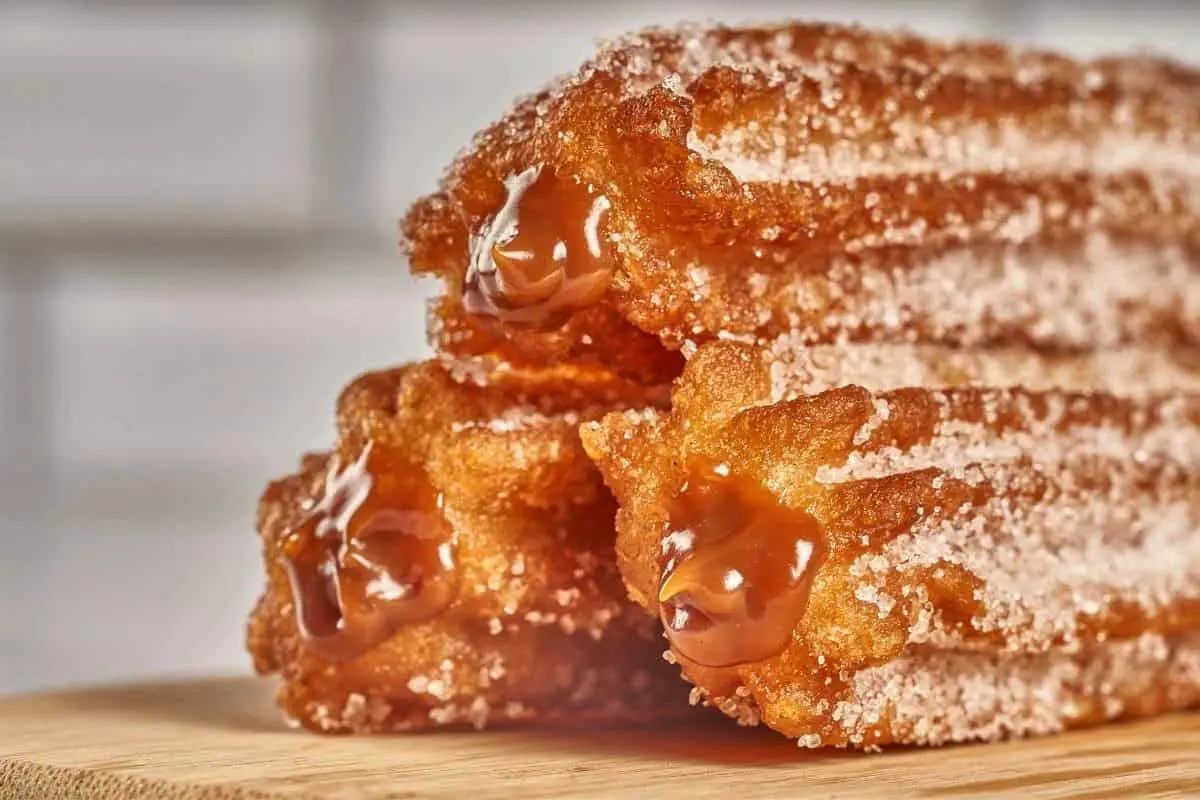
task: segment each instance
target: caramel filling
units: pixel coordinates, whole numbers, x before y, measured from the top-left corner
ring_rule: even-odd
[[[284,545],[284,562],[291,584],[299,630],[310,648],[330,660],[345,660],[358,655],[395,634],[402,626],[435,618],[454,600],[457,590],[454,536],[440,509],[440,496],[430,487],[422,473],[385,451],[368,446],[360,458],[339,474],[332,462],[323,495],[302,523],[289,533]]]
[[[534,166],[505,180],[508,198],[498,213],[486,223],[472,240],[469,265],[463,288],[463,304],[469,313],[495,317],[508,324],[537,329],[550,329],[560,326],[573,312],[597,302],[606,291],[612,275],[612,248],[607,238],[608,199],[576,179],[559,177],[551,169]]]
[[[660,614],[673,647],[686,658],[705,667],[724,667],[761,661],[780,653],[787,645],[808,604],[814,573],[826,555],[825,533],[819,523],[805,511],[784,507],[770,492],[755,482],[704,466],[692,469],[689,479],[670,507],[669,530],[662,544],[663,569],[659,592]]]

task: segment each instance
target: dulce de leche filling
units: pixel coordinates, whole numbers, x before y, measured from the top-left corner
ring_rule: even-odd
[[[454,599],[458,583],[453,532],[440,511],[440,497],[428,484],[423,475],[382,450],[368,445],[359,459],[338,474],[332,461],[323,494],[300,525],[289,533],[283,545],[285,566],[290,579],[299,631],[309,647],[330,660],[347,660],[391,637],[403,626],[437,617]]]
[[[662,543],[663,568],[659,591],[660,613],[669,639],[678,653],[701,666],[724,667],[760,661],[780,653],[787,645],[808,604],[814,574],[826,555],[825,533],[819,523],[805,511],[786,507],[757,482],[728,474],[728,468],[694,464],[688,480],[671,505],[668,532]]]
[[[548,168],[534,166],[505,180],[508,195],[504,205],[472,238],[469,263],[463,287],[463,303],[469,313],[493,317],[515,326],[539,329],[559,327],[573,312],[597,302],[607,289],[613,271],[612,248],[607,235],[608,199],[577,178],[560,176]]]

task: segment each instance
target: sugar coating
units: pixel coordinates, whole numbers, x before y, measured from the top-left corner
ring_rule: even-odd
[[[1045,248],[957,250],[913,263],[909,269],[850,262],[833,266],[822,318],[813,325],[835,330],[874,330],[878,338],[901,339],[915,326],[921,333],[913,339],[949,340],[958,345],[982,345],[997,338],[997,331],[1005,328],[1020,329],[1031,342],[1079,347],[1110,347],[1150,337],[1160,316],[1178,307],[1200,311],[1200,281],[1194,280],[1196,268],[1193,255],[1183,245],[1115,241],[1105,233],[1092,233],[1077,241]],[[803,294],[810,289],[800,282],[793,291]]]
[[[898,264],[895,257],[838,260],[819,276],[792,281],[778,290],[788,311],[788,329],[763,341],[780,356],[804,346],[817,347],[841,336],[847,343],[924,344],[958,348],[993,348],[1003,341],[1094,350],[1132,347],[1139,352],[1155,349],[1140,343],[1169,343],[1160,328],[1164,318],[1180,314],[1186,340],[1200,339],[1200,288],[1193,253],[1184,245],[1113,240],[1108,234],[1093,232],[1083,238],[1046,247],[955,249],[925,259],[916,254]],[[717,338],[735,338],[718,330]]]
[[[1057,732],[1076,725],[1183,707],[1200,702],[1200,632],[1170,637],[1148,634],[1124,641],[1097,645],[1075,654],[1059,650],[1038,654],[1005,654],[915,650],[883,666],[861,670],[853,676],[850,693],[833,708],[832,719],[851,743],[869,745],[881,719],[904,733],[904,740],[914,744],[943,744],[973,740],[991,740]]]
[[[934,172],[942,174],[1001,172],[1017,168],[1032,175],[1066,169],[1114,173],[1132,170],[1144,170],[1162,173],[1200,173],[1200,154],[1163,149],[1161,139],[1137,134],[1100,134],[1092,143],[1075,139],[1042,141],[1028,132],[1013,128],[997,130],[989,125],[973,125],[945,135],[934,131],[894,131],[898,139],[911,138],[911,150],[924,153],[898,157],[882,147],[860,146],[844,141],[828,145],[789,142],[786,131],[775,131],[770,140],[770,148],[764,147],[760,133],[742,128],[727,129],[703,139],[693,133],[688,143],[697,154],[719,162],[741,181],[760,183],[787,181],[815,184],[844,182],[862,177],[885,177]]]
[[[557,338],[511,329],[493,342],[480,332],[465,340],[434,335],[443,351],[492,348],[548,365],[566,359],[597,363],[644,380],[670,380],[679,362],[658,362],[644,350],[646,334],[687,355],[712,340],[767,341],[790,334],[812,345],[858,342],[990,347],[1029,343],[1048,350],[1200,342],[1200,300],[1194,234],[1200,214],[1200,86],[1190,68],[1153,58],[1108,58],[1091,62],[982,42],[948,43],[839,26],[795,24],[739,28],[691,26],[643,31],[605,45],[579,71],[520,103],[457,159],[439,193],[418,204],[405,227],[416,270],[441,274],[453,289],[464,265],[454,246],[472,235],[468,221],[487,214],[461,198],[487,196],[507,174],[518,174],[534,163],[579,175],[614,199],[611,219],[615,258],[611,290],[600,307],[578,317],[567,335]]]
[[[1200,430],[1189,424],[1189,412],[1195,413],[1196,404],[1179,401],[1164,405],[1162,415],[1151,424],[1132,432],[1113,424],[1071,426],[1064,432],[1059,431],[1053,402],[1048,415],[1030,413],[1022,428],[1000,431],[985,422],[971,423],[951,418],[940,422],[928,441],[906,448],[888,445],[851,452],[843,464],[820,466],[814,476],[817,483],[829,484],[883,477],[935,467],[951,474],[975,465],[1026,460],[1041,471],[1056,469],[1071,457],[1096,456],[1116,462],[1136,452],[1138,460],[1166,459],[1178,464],[1191,465],[1200,453]],[[869,432],[856,445],[870,445],[872,440]]]
[[[555,421],[576,426],[586,414],[586,409],[582,414],[578,411],[566,411],[553,415],[547,415],[530,406],[515,406],[505,410],[495,417],[487,420],[466,420],[453,422],[450,429],[453,434],[471,430],[486,430],[493,433],[511,433],[546,425]]]
[[[536,163],[586,179],[612,197],[613,280],[604,303],[581,312],[558,336],[509,329],[495,350],[545,364],[568,358],[666,381],[677,364],[646,366],[646,334],[691,360],[671,412],[624,412],[583,428],[584,441],[621,501],[619,557],[632,595],[653,611],[664,515],[690,457],[702,456],[761,483],[786,503],[806,506],[827,526],[833,544],[812,607],[780,659],[713,675],[684,663],[697,695],[743,722],[763,719],[811,746],[994,737],[1101,718],[1069,707],[1096,693],[1035,686],[1048,707],[991,699],[1035,681],[1014,659],[1044,657],[1084,666],[1152,624],[1173,638],[1200,623],[1194,600],[1198,419],[1182,394],[1195,390],[1190,350],[1200,339],[1195,233],[1200,215],[1200,97],[1194,72],[1169,62],[1137,58],[1084,62],[984,43],[948,44],[834,26],[653,29],[606,46],[578,72],[522,103],[455,161],[439,194],[420,203],[405,225],[417,270],[441,273],[452,290],[462,278],[459,251],[498,183]],[[959,671],[984,684],[962,697],[991,711],[945,722],[922,700],[910,717],[881,705],[858,715],[869,727],[830,725],[831,699],[871,694],[856,676],[890,669],[952,687]],[[1044,394],[972,391],[878,396],[903,386],[1004,387],[1020,383]],[[477,333],[436,338],[447,352],[476,352],[488,342]],[[1178,693],[1146,709],[1189,702],[1186,669]],[[714,347],[741,354],[710,372]],[[923,679],[903,690],[929,696]],[[1094,576],[1124,563],[1128,574]],[[1137,395],[1136,408],[1109,401]]]
[[[886,545],[879,555],[864,556],[850,570],[862,575],[861,589],[872,591],[892,573],[903,592],[906,575],[947,564],[960,565],[981,583],[975,594],[980,607],[970,623],[975,632],[996,633],[1005,649],[1028,652],[1075,644],[1089,615],[1100,615],[1114,602],[1136,607],[1145,618],[1153,619],[1180,601],[1200,602],[1200,481],[1176,467],[1118,467],[1113,461],[1077,461],[1059,466],[1060,489],[1053,499],[1032,503],[1021,496],[1019,483],[1033,477],[1021,468],[981,469],[985,480],[996,488],[995,498],[981,505],[959,509],[929,509],[906,533]],[[942,648],[969,645],[957,631],[945,629],[932,606],[928,606],[929,620],[919,617],[908,638],[911,643],[933,642]],[[1079,489],[1071,484],[1078,475],[1088,475],[1088,487]],[[892,609],[873,597],[858,598],[876,602],[885,615]]]
[[[1101,424],[1071,424],[1065,419],[1073,401],[1063,397],[1039,406],[992,389],[981,421],[969,422],[954,418],[949,398],[930,392],[945,416],[922,444],[874,446],[873,435],[892,412],[902,413],[903,395],[876,397],[876,412],[852,442],[856,448],[840,466],[821,465],[813,480],[826,485],[872,481],[933,468],[946,478],[989,489],[990,500],[956,507],[920,507],[910,529],[876,552],[862,556],[850,570],[867,578],[859,589],[886,614],[894,607],[894,600],[879,601],[874,595],[885,574],[894,573],[900,586],[906,586],[905,575],[946,564],[959,565],[980,582],[975,599],[982,605],[971,623],[975,631],[997,633],[1006,647],[1026,651],[1074,642],[1082,618],[1120,602],[1134,605],[1150,619],[1184,599],[1200,603],[1200,426],[1200,406],[1187,396],[1158,401],[1130,417],[1116,416]],[[920,617],[908,640],[915,643],[934,638],[945,647],[955,639],[933,618]],[[994,421],[1015,411],[1021,416],[1000,430]]]
[[[911,386],[1019,386],[1031,389],[1100,390],[1122,395],[1150,395],[1173,391],[1200,392],[1200,352],[1143,346],[1125,346],[1077,353],[1045,354],[1023,347],[961,348],[941,345],[906,343],[846,343],[838,345],[807,345],[802,335],[784,334],[764,344],[764,356],[770,364],[772,401],[789,400],[851,383],[877,392]]]
[[[1096,73],[1071,76],[1049,73],[1032,82],[994,74],[974,75],[938,64],[821,62],[808,64],[784,52],[773,63],[752,59],[747,63],[708,65],[709,71],[725,69],[724,80],[710,79],[709,84],[750,95],[740,116],[692,129],[688,142],[695,152],[720,162],[741,181],[760,183],[789,181],[816,184],[844,182],[862,178],[932,173],[943,175],[1017,171],[1029,174],[1066,171],[1106,173],[1136,170],[1154,173],[1196,173],[1200,163],[1196,150],[1196,114],[1186,90],[1171,92],[1119,91],[1107,80],[1095,85]],[[1005,104],[1007,114],[992,117],[980,110],[997,101]],[[694,94],[715,89],[702,81]]]
[[[779,75],[788,70],[803,69],[808,76],[821,77],[831,65],[855,64],[876,68],[899,66],[922,75],[962,75],[978,82],[1000,77],[1026,87],[1051,80],[1071,84],[1081,94],[1097,92],[1107,87],[1146,90],[1170,81],[1169,63],[1136,58],[1106,60],[1093,63],[1080,62],[1052,52],[1010,47],[992,42],[948,42],[924,39],[903,31],[881,32],[842,24],[798,23],[732,28],[720,25],[684,24],[670,28],[651,28],[602,43],[594,60],[596,68],[618,72],[635,92],[657,84],[676,74],[676,86],[715,67],[731,67],[749,73]],[[835,106],[839,98],[827,95],[826,105]]]
[[[250,621],[248,642],[258,672],[281,674],[280,702],[288,716],[309,729],[326,732],[384,732],[436,726],[482,726],[498,722],[627,720],[672,713],[678,680],[670,671],[655,670],[657,646],[655,621],[635,611],[626,600],[612,554],[614,505],[577,441],[577,424],[609,410],[652,403],[655,392],[609,382],[598,395],[580,399],[576,382],[560,374],[531,382],[511,374],[490,375],[487,386],[457,384],[439,363],[429,362],[363,375],[344,389],[338,404],[338,440],[333,453],[306,456],[297,472],[271,484],[264,494],[258,518],[269,582]],[[404,626],[350,658],[333,661],[307,646],[283,565],[290,531],[315,507],[333,511],[330,489],[351,496],[339,513],[349,516],[372,505],[372,486],[417,479],[438,497],[436,506],[454,540],[457,590],[451,603],[434,619]],[[386,456],[368,463],[362,453]]]
[[[1093,645],[1081,651],[1055,650],[1033,653],[1006,653],[917,647],[882,666],[860,669],[850,677],[847,690],[828,710],[828,721],[820,726],[824,733],[813,731],[795,735],[798,747],[812,749],[831,742],[871,750],[883,743],[900,742],[917,745],[941,745],[974,741],[990,741],[1056,733],[1072,727],[1193,707],[1200,703],[1200,633],[1192,632],[1167,637],[1149,632],[1128,640]],[[745,726],[761,724],[760,711],[747,688],[741,685],[733,695],[717,700],[700,688],[693,689],[692,704],[712,705]]]
[[[618,529],[623,574],[636,600],[654,608],[658,552],[667,511],[692,458],[727,465],[731,476],[760,483],[786,505],[803,508],[822,524],[828,552],[789,645],[775,657],[727,668],[703,668],[676,654],[686,677],[698,686],[695,698],[741,720],[757,719],[796,738],[800,746],[875,746],[895,742],[931,744],[1026,735],[1197,704],[1200,696],[1200,403],[1191,353],[1143,347],[1051,354],[1016,347],[960,350],[926,344],[844,344],[811,347],[790,334],[763,345],[722,342],[698,347],[676,388],[672,412],[612,415],[583,429],[585,446],[621,502]]]

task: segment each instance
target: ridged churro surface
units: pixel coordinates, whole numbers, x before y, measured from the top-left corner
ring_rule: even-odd
[[[1117,58],[1086,62],[986,43],[942,44],[911,36],[824,25],[792,24],[765,28],[685,28],[644,32],[608,44],[576,74],[525,100],[479,137],[449,169],[440,189],[415,205],[402,226],[414,270],[443,277],[447,294],[435,313],[433,341],[446,356],[490,354],[516,364],[576,362],[607,367],[649,384],[675,376],[679,362],[666,353],[722,337],[766,342],[785,335],[806,343],[850,341],[979,346],[1030,344],[1048,350],[1200,341],[1200,216],[1200,76],[1179,64],[1148,58]]]
[[[830,380],[837,388],[782,380],[771,352],[731,342],[701,347],[676,387],[671,411],[622,411],[583,428],[584,443],[618,498],[618,560],[633,598],[664,620],[672,654],[704,700],[745,721],[763,721],[806,744],[936,743],[1047,731],[1120,716],[1194,705],[1200,698],[1196,640],[1200,633],[1200,395],[1193,392],[1195,373],[1179,369],[1176,384],[1163,374],[1155,393],[1125,390],[1121,370],[1078,359],[1069,370],[1044,363],[1042,373],[1070,388],[971,386],[974,377],[1000,374],[1012,354],[963,353],[956,377],[935,388],[886,379],[874,390]],[[929,366],[912,353],[902,376],[921,374]]]
[[[582,398],[577,380],[500,380],[486,388],[456,383],[434,362],[363,375],[344,390],[337,405],[338,440],[333,452],[306,456],[297,472],[271,484],[261,498],[258,521],[269,583],[250,621],[248,641],[257,671],[282,675],[280,702],[289,718],[313,730],[332,732],[382,732],[429,726],[541,721],[568,722],[651,718],[683,705],[676,675],[664,673],[653,622],[629,606],[612,556],[614,501],[580,447],[576,425],[609,409],[655,401],[646,391],[618,382],[586,385],[592,398]]]

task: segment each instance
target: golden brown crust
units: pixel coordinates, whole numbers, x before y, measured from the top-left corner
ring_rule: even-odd
[[[637,387],[611,385],[605,402],[583,405],[571,380],[547,381],[533,388],[513,379],[485,388],[457,384],[434,362],[363,375],[344,390],[338,404],[338,444],[334,453],[305,456],[297,473],[271,484],[263,494],[258,517],[269,584],[250,621],[248,641],[257,672],[279,672],[284,680],[279,699],[287,715],[310,729],[334,732],[378,732],[444,724],[641,719],[667,707],[679,681],[661,670],[654,627],[639,614],[631,614],[612,557],[614,503],[577,441],[576,424],[612,407],[653,400]],[[351,465],[369,443],[375,453],[389,452],[388,470],[412,471],[442,496],[444,514],[455,535],[458,591],[448,608],[431,621],[412,624],[353,658],[334,661],[308,645],[298,626],[286,561],[290,541],[307,516],[306,507],[321,497],[330,458]]]
[[[1141,345],[1084,351],[1044,353],[1019,345],[996,348],[963,348],[944,345],[874,343],[808,346],[787,335],[769,343],[763,353],[770,366],[772,400],[786,400],[853,383],[876,392],[912,386],[1018,386],[1035,390],[1064,389],[1070,391],[1106,390],[1132,396],[1160,394],[1175,391],[1200,392],[1200,348],[1167,348]]]
[[[812,515],[823,530],[824,561],[817,566],[809,603],[785,648],[773,657],[729,667],[704,667],[673,648],[687,676],[713,704],[735,715],[758,717],[785,733],[829,744],[872,744],[984,738],[1096,721],[1127,707],[1139,682],[1120,672],[1119,654],[1145,650],[1162,656],[1182,704],[1200,699],[1200,674],[1193,667],[1200,620],[1200,396],[1177,392],[1142,398],[1106,390],[1102,380],[1085,392],[1007,388],[900,388],[875,393],[853,385],[774,403],[769,359],[753,347],[719,342],[699,350],[676,387],[672,411],[620,411],[582,429],[585,446],[618,498],[618,561],[633,598],[657,614],[670,512],[698,461],[718,465],[724,474],[767,490],[781,506]],[[1053,700],[1037,701],[1035,672],[1048,664],[1065,671],[1075,657],[1124,687],[1105,699],[1091,696],[1100,684],[1053,688]],[[990,710],[966,721],[939,712],[932,697],[955,693]],[[928,700],[898,697],[896,685],[916,680]]]
[[[472,317],[460,304],[444,297],[434,301],[430,309],[427,329],[429,342],[448,364],[462,368],[469,367],[476,380],[488,382],[498,373],[520,372],[520,380],[542,380],[548,375],[570,373],[569,377],[577,383],[595,380],[612,381],[614,371],[645,386],[667,383],[681,372],[683,360],[679,353],[664,349],[657,338],[637,328],[619,316],[612,308],[602,305],[577,314],[561,327],[547,331],[526,331],[519,340],[507,340],[495,319]],[[596,347],[594,342],[611,342],[620,349],[619,368],[614,367],[614,351]]]
[[[466,326],[457,307],[472,237],[506,200],[505,178],[536,164],[576,178],[607,197],[616,256],[609,294],[552,334],[495,326],[467,337],[434,334],[446,353],[491,351],[532,364],[568,359],[603,364],[644,382],[668,379],[677,365],[655,359],[645,333],[674,349],[716,338],[771,338],[788,332],[817,343],[842,340],[991,344],[1019,340],[1054,349],[1136,341],[1200,341],[1195,291],[1200,193],[1200,78],[1182,66],[1149,58],[1079,62],[1051,54],[1014,52],[994,44],[948,44],[832,26],[794,24],[772,28],[654,30],[607,46],[574,77],[522,102],[451,167],[439,193],[419,201],[402,226],[414,269],[440,275],[448,285],[442,333]]]
[[[1146,58],[1081,61],[987,43],[948,44],[836,26],[794,25],[650,30],[605,47],[576,74],[519,103],[451,166],[438,192],[418,202],[402,226],[414,270],[442,277],[447,293],[433,309],[429,337],[454,375],[504,391],[546,380],[576,385],[575,401],[610,386],[620,395],[673,379],[690,357],[669,413],[647,398],[582,429],[586,447],[619,499],[617,560],[632,597],[667,621],[672,650],[700,697],[745,722],[762,720],[806,744],[931,743],[1029,733],[1188,705],[1200,699],[1199,411],[1195,359],[1200,335],[1200,74],[1174,63]],[[529,486],[514,483],[495,446],[464,429],[422,457],[438,482],[468,463],[478,482],[448,497],[480,524],[512,511],[506,497],[584,496],[589,471],[555,463],[529,468]],[[795,519],[813,527],[741,553],[739,539],[699,533],[726,525],[765,536]],[[730,666],[718,636],[735,628],[756,654]],[[742,621],[769,622],[769,635],[747,634]],[[738,506],[720,515],[705,510],[729,497]],[[562,481],[559,494],[538,492],[545,480]],[[342,439],[363,441],[352,421]],[[741,558],[730,573],[719,556]]]

